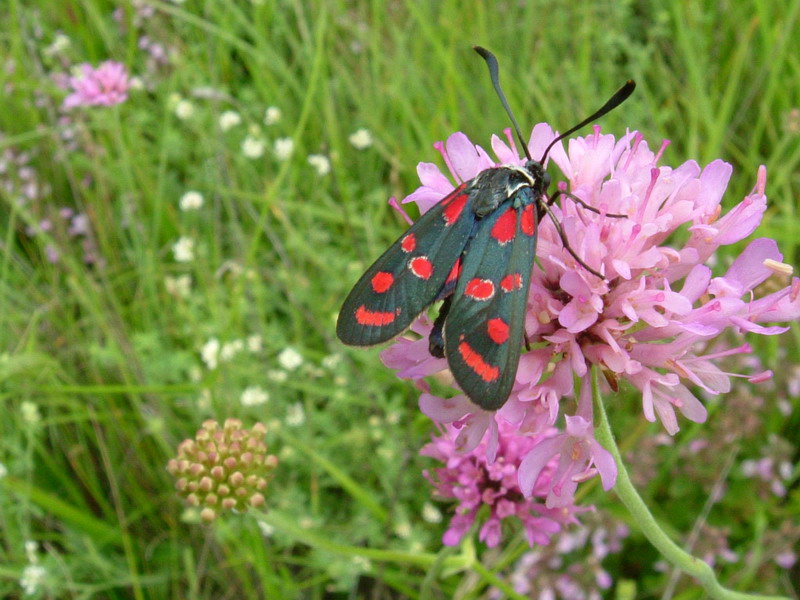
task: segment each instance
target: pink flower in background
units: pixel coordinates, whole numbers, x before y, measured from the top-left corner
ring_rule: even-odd
[[[518,482],[517,471],[523,456],[540,444],[546,444],[557,431],[552,429],[535,436],[516,436],[514,425],[500,420],[493,460],[487,459],[487,439],[467,454],[459,450],[457,441],[458,433],[456,427],[450,427],[421,450],[421,454],[432,457],[444,464],[424,474],[435,487],[437,495],[444,499],[456,499],[455,513],[443,538],[443,544],[456,546],[470,529],[482,506],[489,506],[489,513],[480,530],[479,538],[492,548],[500,542],[502,534],[502,521],[513,516],[522,521],[530,546],[547,544],[552,536],[560,531],[565,524],[578,522],[575,518],[576,506],[568,504],[552,509],[522,495]],[[546,494],[554,469],[555,463],[544,465],[537,486],[530,491],[529,496],[543,498]]]
[[[645,419],[659,420],[671,436],[679,430],[678,413],[693,422],[703,422],[708,414],[693,389],[712,396],[730,391],[732,377],[744,377],[755,383],[769,379],[771,372],[741,374],[724,372],[714,363],[727,356],[751,352],[748,343],[730,347],[719,337],[726,332],[775,335],[788,329],[766,323],[789,322],[800,317],[800,278],[779,289],[774,282],[760,288],[770,278],[788,279],[776,242],[765,238],[754,239],[722,275],[715,277],[705,263],[719,247],[739,242],[754,232],[766,208],[766,168],[759,168],[754,190],[728,212],[722,213],[721,200],[733,169],[719,159],[702,168],[692,160],[676,168],[657,165],[667,144],[654,153],[638,132],[630,132],[618,140],[596,128],[590,136],[569,140],[568,152],[558,143],[549,154],[568,179],[561,186],[601,212],[592,214],[564,195],[553,208],[575,252],[606,277],[602,280],[581,267],[565,249],[551,221],[545,217],[539,225],[537,263],[534,267],[525,330],[534,349],[522,355],[511,397],[497,413],[484,412],[461,395],[445,399],[426,393],[420,398],[423,412],[440,423],[452,423],[459,431],[456,441],[462,452],[474,453],[486,447],[490,461],[497,448],[498,425],[506,435],[535,436],[557,425],[561,397],[578,396],[579,415],[568,417],[566,432],[521,452],[532,452],[519,468],[521,490],[530,495],[544,465],[561,456],[557,475],[549,479],[548,507],[571,503],[576,484],[599,472],[606,490],[613,484],[615,469],[593,436],[590,385],[574,390],[574,376],[587,381],[591,366],[598,366],[615,387],[623,380],[640,390]],[[493,135],[492,146],[497,162],[460,132],[443,143],[435,144],[457,184],[497,164],[523,164],[508,130],[509,145]],[[400,370],[398,376],[417,380],[447,368],[446,361],[431,358],[426,340],[399,339],[381,355],[387,365]],[[404,200],[416,202],[423,213],[456,187],[434,164],[421,163],[417,169],[423,185]],[[529,144],[531,156],[540,157],[555,134],[547,124],[534,127]],[[671,235],[683,229],[685,242],[678,246]],[[411,330],[425,336],[424,321]],[[605,213],[625,214],[627,218],[609,218]],[[488,429],[488,444],[478,446]]]
[[[69,109],[78,106],[110,106],[124,102],[127,98],[127,93],[130,87],[129,77],[125,66],[121,63],[113,61],[104,61],[96,69],[86,63],[79,65],[81,75],[70,77],[69,83],[73,91],[64,101],[64,107]]]

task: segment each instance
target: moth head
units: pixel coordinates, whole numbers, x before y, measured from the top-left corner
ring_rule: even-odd
[[[536,183],[535,187],[539,188],[542,193],[546,191],[551,182],[551,178],[540,162],[532,160],[528,160],[523,168],[529,173],[531,177]]]

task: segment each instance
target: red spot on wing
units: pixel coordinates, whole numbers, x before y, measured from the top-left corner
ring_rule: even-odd
[[[433,265],[427,257],[422,256],[412,258],[409,262],[409,268],[414,275],[424,280],[426,280],[430,278],[433,272]]]
[[[489,320],[487,323],[487,331],[489,336],[496,344],[500,345],[506,342],[509,337],[509,325],[501,318],[497,317]]]
[[[505,292],[509,292],[522,288],[522,277],[520,273],[513,273],[506,276],[501,280],[500,285],[501,289]]]
[[[404,237],[401,243],[401,247],[404,252],[409,253],[413,251],[416,248],[417,242],[415,234],[410,233]]]
[[[468,194],[464,193],[459,193],[450,200],[448,200],[443,212],[443,217],[445,221],[445,226],[449,226],[459,219],[468,199]]]
[[[491,235],[501,246],[513,240],[516,234],[516,211],[513,207],[509,207],[503,215],[499,217],[493,226],[491,231]]]
[[[456,280],[457,280],[460,275],[462,267],[461,257],[459,257],[454,264],[446,280],[446,283],[451,283]]]
[[[491,280],[485,279],[474,278],[468,282],[465,289],[465,295],[479,301],[484,301],[493,297],[495,292],[495,288],[494,284]]]
[[[381,271],[372,276],[371,283],[373,290],[377,293],[383,293],[391,287],[394,281],[394,277],[392,273]]]
[[[400,312],[399,308],[396,312],[370,311],[363,304],[355,311],[355,317],[357,322],[362,325],[375,326],[384,326],[392,323]]]
[[[462,340],[458,346],[458,350],[465,363],[482,379],[486,382],[491,382],[495,380],[499,377],[499,369],[487,363],[480,354],[475,351],[468,343]]]
[[[521,228],[524,234],[531,236],[536,232],[536,217],[534,211],[534,205],[529,203],[523,210],[521,221]]]
[[[447,196],[443,198],[440,202],[442,206],[446,206],[455,200],[466,187],[466,183],[462,183]]]

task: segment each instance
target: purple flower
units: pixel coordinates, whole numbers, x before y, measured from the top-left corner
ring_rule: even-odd
[[[597,512],[584,514],[580,526],[561,533],[556,543],[528,551],[514,564],[508,577],[516,592],[527,597],[554,600],[561,598],[568,600],[592,600],[601,598],[600,590],[609,590],[613,583],[610,573],[603,568],[602,562],[608,556],[622,551],[622,540],[630,534],[624,525],[612,524],[610,516]],[[490,598],[506,597],[491,592]]]
[[[554,429],[535,436],[516,436],[513,425],[501,420],[496,432],[493,451],[487,452],[487,439],[469,452],[459,450],[458,425],[451,426],[421,450],[421,454],[437,459],[445,465],[424,474],[435,487],[437,495],[443,498],[456,500],[455,513],[443,538],[443,544],[457,545],[471,527],[483,505],[488,506],[489,512],[480,529],[479,538],[492,548],[501,541],[503,519],[514,517],[522,521],[530,545],[545,545],[564,525],[574,522],[576,509],[573,505],[565,505],[552,509],[523,496],[518,484],[517,471],[523,456],[539,443],[546,443],[555,433]],[[553,472],[553,464],[543,466],[539,484],[527,495],[542,498],[547,492],[549,478]],[[487,460],[487,453],[495,454],[495,460]]]
[[[591,422],[580,416],[566,416],[566,432],[539,443],[528,453],[520,465],[519,484],[524,496],[530,496],[544,469],[554,456],[559,456],[558,464],[550,480],[549,491],[546,502],[548,508],[561,507],[572,503],[573,496],[579,482],[589,479],[599,472],[604,490],[610,490],[616,482],[617,469],[612,456],[594,439]]]
[[[109,106],[125,102],[130,83],[127,71],[123,64],[113,61],[104,61],[96,69],[86,63],[79,65],[81,75],[76,77],[70,77],[69,83],[73,91],[64,101],[64,108],[69,109],[78,106]]]
[[[640,391],[645,419],[659,420],[671,436],[679,430],[678,414],[694,422],[704,422],[708,413],[692,388],[713,396],[730,391],[732,377],[744,377],[755,383],[769,379],[771,372],[738,374],[723,371],[714,363],[725,356],[750,353],[748,343],[728,348],[720,337],[725,333],[775,335],[787,329],[770,323],[788,322],[800,318],[800,279],[794,278],[777,291],[776,281],[787,276],[776,242],[763,238],[753,240],[722,276],[714,277],[706,263],[720,246],[736,243],[755,232],[766,208],[766,169],[760,166],[753,191],[724,215],[720,204],[733,169],[719,159],[702,168],[692,160],[676,168],[658,165],[667,143],[654,153],[639,133],[630,132],[618,140],[596,128],[591,135],[554,146],[550,156],[569,180],[559,185],[601,212],[595,215],[565,196],[552,208],[577,255],[606,277],[602,280],[581,267],[565,249],[552,222],[546,218],[539,224],[536,268],[533,272],[525,326],[528,338],[536,348],[522,355],[511,397],[497,413],[484,412],[461,395],[445,399],[428,394],[422,378],[447,369],[446,361],[429,356],[427,340],[401,338],[382,354],[386,364],[399,370],[398,376],[416,380],[425,393],[421,399],[422,411],[438,422],[458,424],[457,443],[463,452],[473,452],[489,429],[488,457],[495,451],[498,426],[513,425],[521,437],[540,434],[557,424],[561,397],[578,395],[579,414],[567,420],[566,431],[528,449],[532,454],[520,463],[520,488],[529,495],[543,466],[559,456],[558,473],[550,479],[548,506],[571,503],[576,484],[599,472],[607,490],[614,482],[613,462],[593,438],[589,385],[575,391],[574,375],[586,381],[591,366],[600,368],[614,387],[624,379]],[[403,202],[415,201],[423,213],[456,187],[482,170],[500,164],[524,164],[507,130],[508,144],[493,135],[492,146],[497,162],[460,132],[435,146],[441,153],[455,184],[433,164],[422,163],[417,167],[422,185]],[[533,129],[528,147],[532,156],[538,157],[556,134],[547,124],[539,124]],[[689,237],[682,247],[676,247],[672,235],[683,228]],[[411,329],[424,336],[430,326]],[[625,214],[627,218],[609,218],[605,213]]]

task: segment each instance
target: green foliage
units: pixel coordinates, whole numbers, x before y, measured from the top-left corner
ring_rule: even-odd
[[[468,569],[471,547],[441,550],[444,525],[421,518],[431,490],[421,474],[431,463],[417,455],[433,428],[416,407],[417,391],[382,367],[377,352],[345,349],[335,340],[333,320],[348,287],[404,226],[384,202],[414,191],[417,162],[438,160],[431,144],[460,129],[482,145],[508,124],[471,44],[490,47],[500,60],[505,91],[523,127],[545,119],[564,130],[631,76],[639,83],[633,99],[603,120],[604,131],[640,130],[653,145],[668,137],[667,164],[723,158],[735,165],[726,207],[752,189],[758,164],[767,164],[770,207],[760,234],[776,238],[789,263],[797,257],[800,156],[800,64],[796,52],[800,1],[692,2],[477,2],[238,0],[31,2],[0,2],[0,86],[4,90],[0,126],[2,257],[0,261],[0,391],[5,418],[0,426],[0,462],[9,472],[0,482],[0,596],[20,597],[26,540],[38,541],[38,562],[48,571],[36,594],[44,598],[477,598],[500,586],[525,545],[517,537],[498,554],[476,549],[481,564]],[[744,567],[720,566],[727,585],[789,592],[793,575],[774,566],[779,539],[800,539],[800,498],[795,490],[780,498],[742,476],[741,460],[761,457],[767,442],[791,441],[787,461],[796,462],[799,403],[785,392],[792,368],[779,371],[774,387],[737,392],[735,406],[756,421],[731,440],[720,426],[729,400],[714,401],[710,426],[684,426],[671,447],[648,443],[659,430],[641,427],[640,400],[631,394],[615,397],[612,420],[652,503],[676,539],[697,524],[726,457],[732,455],[727,494],[706,521],[725,530]],[[269,449],[281,458],[260,525],[249,515],[233,515],[206,529],[178,501],[165,467],[179,441],[192,436],[205,418],[266,422]],[[78,63],[121,60],[144,84],[119,106],[64,111],[56,77]],[[612,566],[618,597],[657,598],[668,578],[652,568],[657,557],[635,535]],[[797,331],[766,342],[759,353],[767,367],[798,364]],[[87,216],[89,234],[74,235],[62,207]],[[177,262],[173,247],[181,236],[193,239],[194,260]],[[243,390],[261,386],[270,399],[253,407],[240,403]],[[192,189],[205,197],[200,210],[181,211],[178,199]],[[347,140],[359,127],[371,131],[375,144],[359,151]],[[214,337],[222,344],[216,369],[202,360],[202,349]],[[241,150],[248,135],[266,143],[264,155],[250,159]],[[330,157],[332,172],[320,176],[306,160],[311,153]],[[718,450],[695,465],[689,447],[699,439]],[[585,501],[616,511],[614,498],[594,487]],[[170,59],[161,63],[141,47],[143,37],[163,46]],[[240,113],[242,123],[222,132],[218,118],[226,109]],[[294,152],[284,161],[272,150],[278,138],[292,138]],[[288,369],[280,354],[289,347],[301,354],[302,364]],[[283,118],[269,126],[263,121],[267,106],[279,107]],[[39,187],[33,198],[19,202],[30,177]],[[177,116],[181,99],[194,107],[188,119]],[[181,276],[189,276],[189,293],[180,291]],[[60,32],[70,43],[54,50]],[[778,399],[794,412],[778,411]]]

